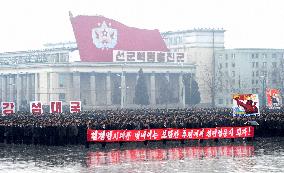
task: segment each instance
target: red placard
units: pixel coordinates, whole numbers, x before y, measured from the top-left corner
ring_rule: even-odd
[[[50,113],[62,113],[62,101],[51,101],[50,104]]]
[[[32,101],[34,102],[30,102],[30,112],[33,114],[42,114],[43,112],[42,103],[39,101]]]
[[[92,142],[108,142],[129,141],[134,141],[157,140],[161,140],[165,139],[166,140],[199,139],[204,139],[227,138],[235,138],[254,137],[254,126],[246,126],[244,127],[223,127],[211,128],[189,129],[173,129],[169,128],[165,129],[157,129],[135,130],[94,130],[88,129],[87,134],[87,141]]]
[[[79,113],[81,110],[81,101],[70,101],[70,113]]]
[[[13,102],[1,102],[2,114],[5,115],[9,115],[15,113],[15,103]]]

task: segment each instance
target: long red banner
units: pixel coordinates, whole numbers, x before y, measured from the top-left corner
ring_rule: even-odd
[[[136,142],[134,141],[157,140],[171,140],[194,139],[204,139],[227,138],[237,138],[254,137],[254,126],[245,126],[243,127],[224,127],[210,128],[188,129],[175,129],[171,128],[163,129],[156,129],[134,130],[97,130],[87,129],[87,141],[92,142],[110,142],[127,141],[131,141]]]

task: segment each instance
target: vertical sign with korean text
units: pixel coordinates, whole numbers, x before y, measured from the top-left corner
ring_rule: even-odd
[[[50,101],[50,113],[62,113],[62,101]]]
[[[15,103],[13,102],[1,102],[2,114],[3,115],[9,115],[15,113]]]
[[[81,101],[70,101],[70,113],[77,113],[81,112]]]
[[[35,114],[42,114],[43,113],[42,102],[38,101],[34,101],[30,102],[30,113]]]

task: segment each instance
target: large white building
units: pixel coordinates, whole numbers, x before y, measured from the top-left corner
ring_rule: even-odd
[[[135,90],[138,77],[138,71],[142,68],[145,78],[147,90],[145,94],[148,94],[150,104],[145,106],[153,108],[160,107],[186,107],[186,99],[184,80],[183,80],[186,75],[190,81],[195,75],[195,65],[184,61],[184,53],[173,54],[169,52],[158,30],[148,30],[129,27],[111,19],[106,18],[102,16],[78,16],[74,17],[70,12],[70,19],[76,40],[76,43],[72,43],[46,44],[46,49],[42,50],[10,52],[0,53],[0,101],[5,102],[15,102],[17,110],[28,106],[30,101],[40,101],[45,105],[49,105],[49,101],[62,101],[64,105],[68,105],[70,101],[82,101],[82,108],[86,110],[98,108],[120,108],[141,107],[134,102]],[[170,94],[170,98],[165,103],[161,98],[166,94]],[[171,93],[164,93],[165,80],[167,85],[167,90]]]
[[[143,63],[87,62],[69,62],[69,59],[73,53],[74,47],[67,48],[59,48],[31,51],[12,52],[6,53],[0,53],[0,90],[0,101],[9,101],[16,102],[17,110],[31,101],[42,101],[44,105],[48,105],[50,101],[55,101],[60,100],[66,105],[73,100],[81,100],[83,109],[134,107],[139,107],[139,105],[135,105],[133,101],[139,68],[142,68],[146,79],[150,104],[148,107],[156,108],[157,107],[185,107],[184,89],[182,77],[185,74],[194,74],[195,70],[195,65],[184,63],[182,69],[180,64],[170,63]],[[159,103],[159,96],[162,91],[160,90],[162,83],[161,76],[165,76],[169,82],[169,86],[173,92],[173,99],[167,105]],[[117,90],[121,96],[119,100],[115,101],[114,94]]]

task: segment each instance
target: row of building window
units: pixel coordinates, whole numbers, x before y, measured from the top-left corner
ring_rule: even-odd
[[[259,63],[261,62],[252,62],[252,68],[259,68]],[[277,62],[272,62],[272,67],[275,68],[277,67]],[[262,67],[266,68],[267,66],[267,62],[262,62]]]
[[[271,56],[273,58],[279,58],[277,57],[281,58],[284,58],[284,53],[272,53]],[[252,53],[251,56],[252,59],[256,59],[260,57],[260,56],[259,53]],[[261,57],[263,58],[267,58],[267,54],[265,53],[260,54],[263,55]]]
[[[266,76],[267,76],[268,72],[266,71],[260,71],[262,72],[258,71],[252,71],[252,77]]]
[[[252,84],[255,85],[253,84],[258,84],[259,82],[259,80],[256,80],[252,79]],[[261,81],[260,80],[260,82],[261,82]]]
[[[233,54],[235,53],[231,54],[231,59],[233,59],[234,61],[235,57],[235,54]],[[225,59],[228,60],[229,56],[228,54],[225,54]]]
[[[268,74],[269,73],[265,70],[261,71],[252,71],[252,77],[254,77],[267,76]],[[225,76],[228,77],[236,77],[236,71],[231,71],[231,75],[230,76],[228,71],[221,72],[223,71],[219,71],[218,76],[219,74],[219,77]],[[278,72],[277,71],[273,71],[275,72],[272,72],[272,76],[276,77]]]
[[[259,92],[260,94],[261,89],[259,88],[252,88],[252,93],[258,94]]]
[[[168,46],[169,45],[177,45],[182,44],[182,37],[181,36],[177,36],[175,37],[169,37],[166,41]]]
[[[250,57],[253,59],[257,59],[261,57],[266,59],[268,57],[266,53],[258,54],[260,53],[253,53],[249,55],[251,56]],[[279,58],[277,57],[281,58],[284,58],[284,53],[272,53],[271,56],[273,58]],[[230,56],[232,60],[234,60],[236,56],[235,53],[230,53],[232,54],[225,54],[225,60],[228,60]],[[223,56],[221,53],[219,56],[220,60]]]
[[[232,62],[231,65],[233,68],[236,67],[235,62]],[[224,64],[225,69],[226,68],[228,68],[228,66],[229,66],[227,62]],[[223,67],[222,63],[219,63],[219,68],[222,69]]]

